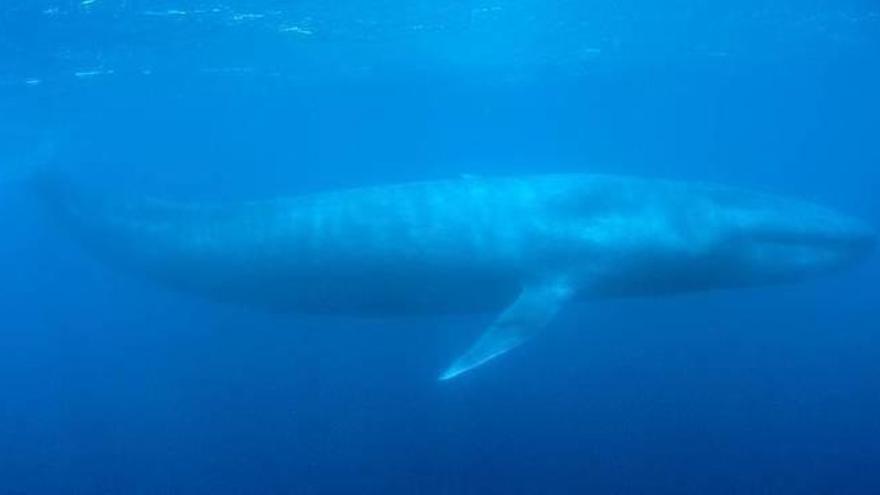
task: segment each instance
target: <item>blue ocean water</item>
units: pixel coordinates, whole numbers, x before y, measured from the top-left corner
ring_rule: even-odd
[[[435,376],[493,319],[493,315],[369,319],[284,315],[211,302],[169,290],[106,265],[46,218],[21,181],[31,169],[52,166],[96,188],[188,199],[260,198],[363,185],[474,175],[589,172],[720,182],[817,201],[880,225],[880,6],[867,0],[757,2],[498,0],[285,2],[275,1],[4,0],[0,8],[0,214],[0,493],[398,493],[487,494],[880,493],[880,303],[878,255],[849,271],[795,285],[660,298],[590,302],[568,308],[539,339],[459,380],[438,384]]]

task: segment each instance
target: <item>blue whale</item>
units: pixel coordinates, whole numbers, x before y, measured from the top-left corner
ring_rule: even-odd
[[[810,203],[719,185],[594,175],[545,175],[501,178],[475,178],[362,188],[287,198],[225,204],[182,203],[152,198],[112,198],[89,194],[61,179],[44,177],[35,182],[54,217],[97,252],[118,265],[149,274],[163,283],[223,300],[243,302],[281,310],[328,314],[385,315],[496,311],[500,316],[439,378],[448,380],[512,349],[540,331],[570,301],[597,298],[649,296],[790,282],[848,265],[868,255],[875,243],[875,232],[864,223]]]

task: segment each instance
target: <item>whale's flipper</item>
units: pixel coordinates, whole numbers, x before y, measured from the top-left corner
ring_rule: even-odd
[[[440,376],[439,380],[449,380],[486,362],[512,349],[525,341],[546,325],[559,310],[571,297],[573,291],[569,284],[558,280],[525,287],[515,302],[505,310],[483,335]]]

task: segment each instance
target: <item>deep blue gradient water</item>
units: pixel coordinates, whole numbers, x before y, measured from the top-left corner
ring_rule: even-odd
[[[493,315],[432,318],[361,319],[280,315],[204,301],[109,268],[48,221],[20,181],[31,168],[56,167],[93,187],[195,200],[257,198],[344,187],[459,176],[555,172],[594,172],[720,182],[813,200],[880,224],[880,7],[873,1],[698,2],[517,0],[373,1],[271,1],[5,0],[0,7],[0,429],[0,493],[580,494],[880,493],[880,263],[877,255],[852,270],[799,285],[642,300],[600,301],[568,308],[543,335],[502,359],[452,382],[438,383],[435,376],[493,319]]]

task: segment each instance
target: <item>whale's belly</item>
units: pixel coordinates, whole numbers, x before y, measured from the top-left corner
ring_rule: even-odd
[[[246,297],[257,296],[252,302],[259,304],[270,304],[278,309],[310,313],[326,313],[356,315],[378,315],[460,313],[498,310],[515,298],[520,288],[517,278],[511,274],[493,273],[485,270],[454,273],[414,268],[410,272],[373,270],[327,271],[320,273],[296,273],[286,280],[259,284],[253,291],[248,291]]]
[[[278,257],[268,249],[253,249],[245,255],[232,257],[228,251],[222,258],[180,259],[173,263],[162,262],[149,270],[170,285],[206,295],[221,301],[239,302],[284,311],[322,314],[369,315],[460,313],[498,310],[515,298],[521,287],[522,271],[496,262],[481,262],[466,254],[459,259],[443,259],[425,258],[403,259],[399,252],[380,256],[349,255],[345,259],[336,253],[308,258],[298,256]]]

